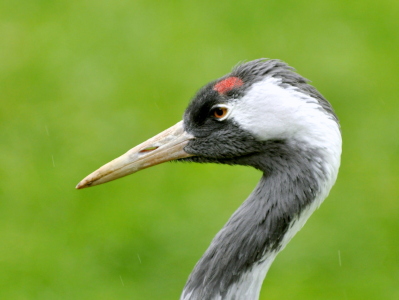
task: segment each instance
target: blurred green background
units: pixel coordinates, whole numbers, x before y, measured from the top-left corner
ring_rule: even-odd
[[[20,1],[2,0],[0,6],[0,299],[178,299],[189,273],[216,233],[251,191],[260,177],[260,172],[244,167],[168,163],[104,185],[79,191],[73,188],[86,175],[137,144],[179,121],[189,100],[202,85],[227,73],[238,62],[262,57],[279,58],[287,62],[308,78],[333,105],[341,120],[344,142],[342,164],[338,180],[328,199],[275,261],[264,283],[260,299],[399,299],[399,75],[399,1],[377,1],[150,1],[102,0]]]

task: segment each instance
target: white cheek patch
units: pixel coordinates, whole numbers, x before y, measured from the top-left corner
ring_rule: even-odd
[[[338,167],[327,171],[331,173],[332,179],[336,177],[338,168],[340,161],[342,142],[339,126],[335,119],[327,114],[321,107],[316,99],[299,91],[294,87],[285,88],[278,85],[282,80],[269,77],[262,81],[255,83],[243,98],[232,103],[233,108],[229,117],[233,120],[243,129],[249,132],[261,141],[277,139],[285,139],[293,143],[298,143],[307,145],[313,148],[317,148],[325,154],[325,167],[336,166]]]
[[[255,83],[247,93],[247,95],[234,103],[234,108],[229,116],[244,129],[250,132],[261,140],[294,138],[302,139],[311,138],[317,134],[318,129],[325,134],[325,126],[332,126],[337,127],[337,123],[328,116],[321,108],[317,100],[299,91],[295,88],[284,88],[278,85],[281,81],[281,79],[269,77],[262,81]]]

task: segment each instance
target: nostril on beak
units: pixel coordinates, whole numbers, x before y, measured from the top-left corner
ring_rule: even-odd
[[[150,152],[157,149],[159,147],[155,146],[151,146],[153,147],[147,147],[139,151],[139,153],[145,153]]]

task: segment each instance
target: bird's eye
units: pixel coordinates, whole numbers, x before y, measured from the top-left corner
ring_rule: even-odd
[[[226,107],[222,107],[218,106],[218,107],[213,108],[211,112],[213,117],[214,117],[219,120],[220,120],[227,116],[228,110],[228,108]]]

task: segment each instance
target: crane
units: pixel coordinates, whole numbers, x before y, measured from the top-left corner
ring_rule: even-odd
[[[238,65],[228,74],[207,84],[199,90],[189,104],[181,121],[108,163],[86,177],[77,185],[78,189],[98,185],[167,161],[179,161],[252,166],[262,172],[262,177],[253,191],[214,238],[209,247],[195,266],[188,279],[181,295],[181,300],[258,300],[263,280],[277,255],[300,229],[328,195],[337,178],[342,148],[342,141],[339,121],[331,105],[308,81],[285,63],[279,60],[258,59]]]

